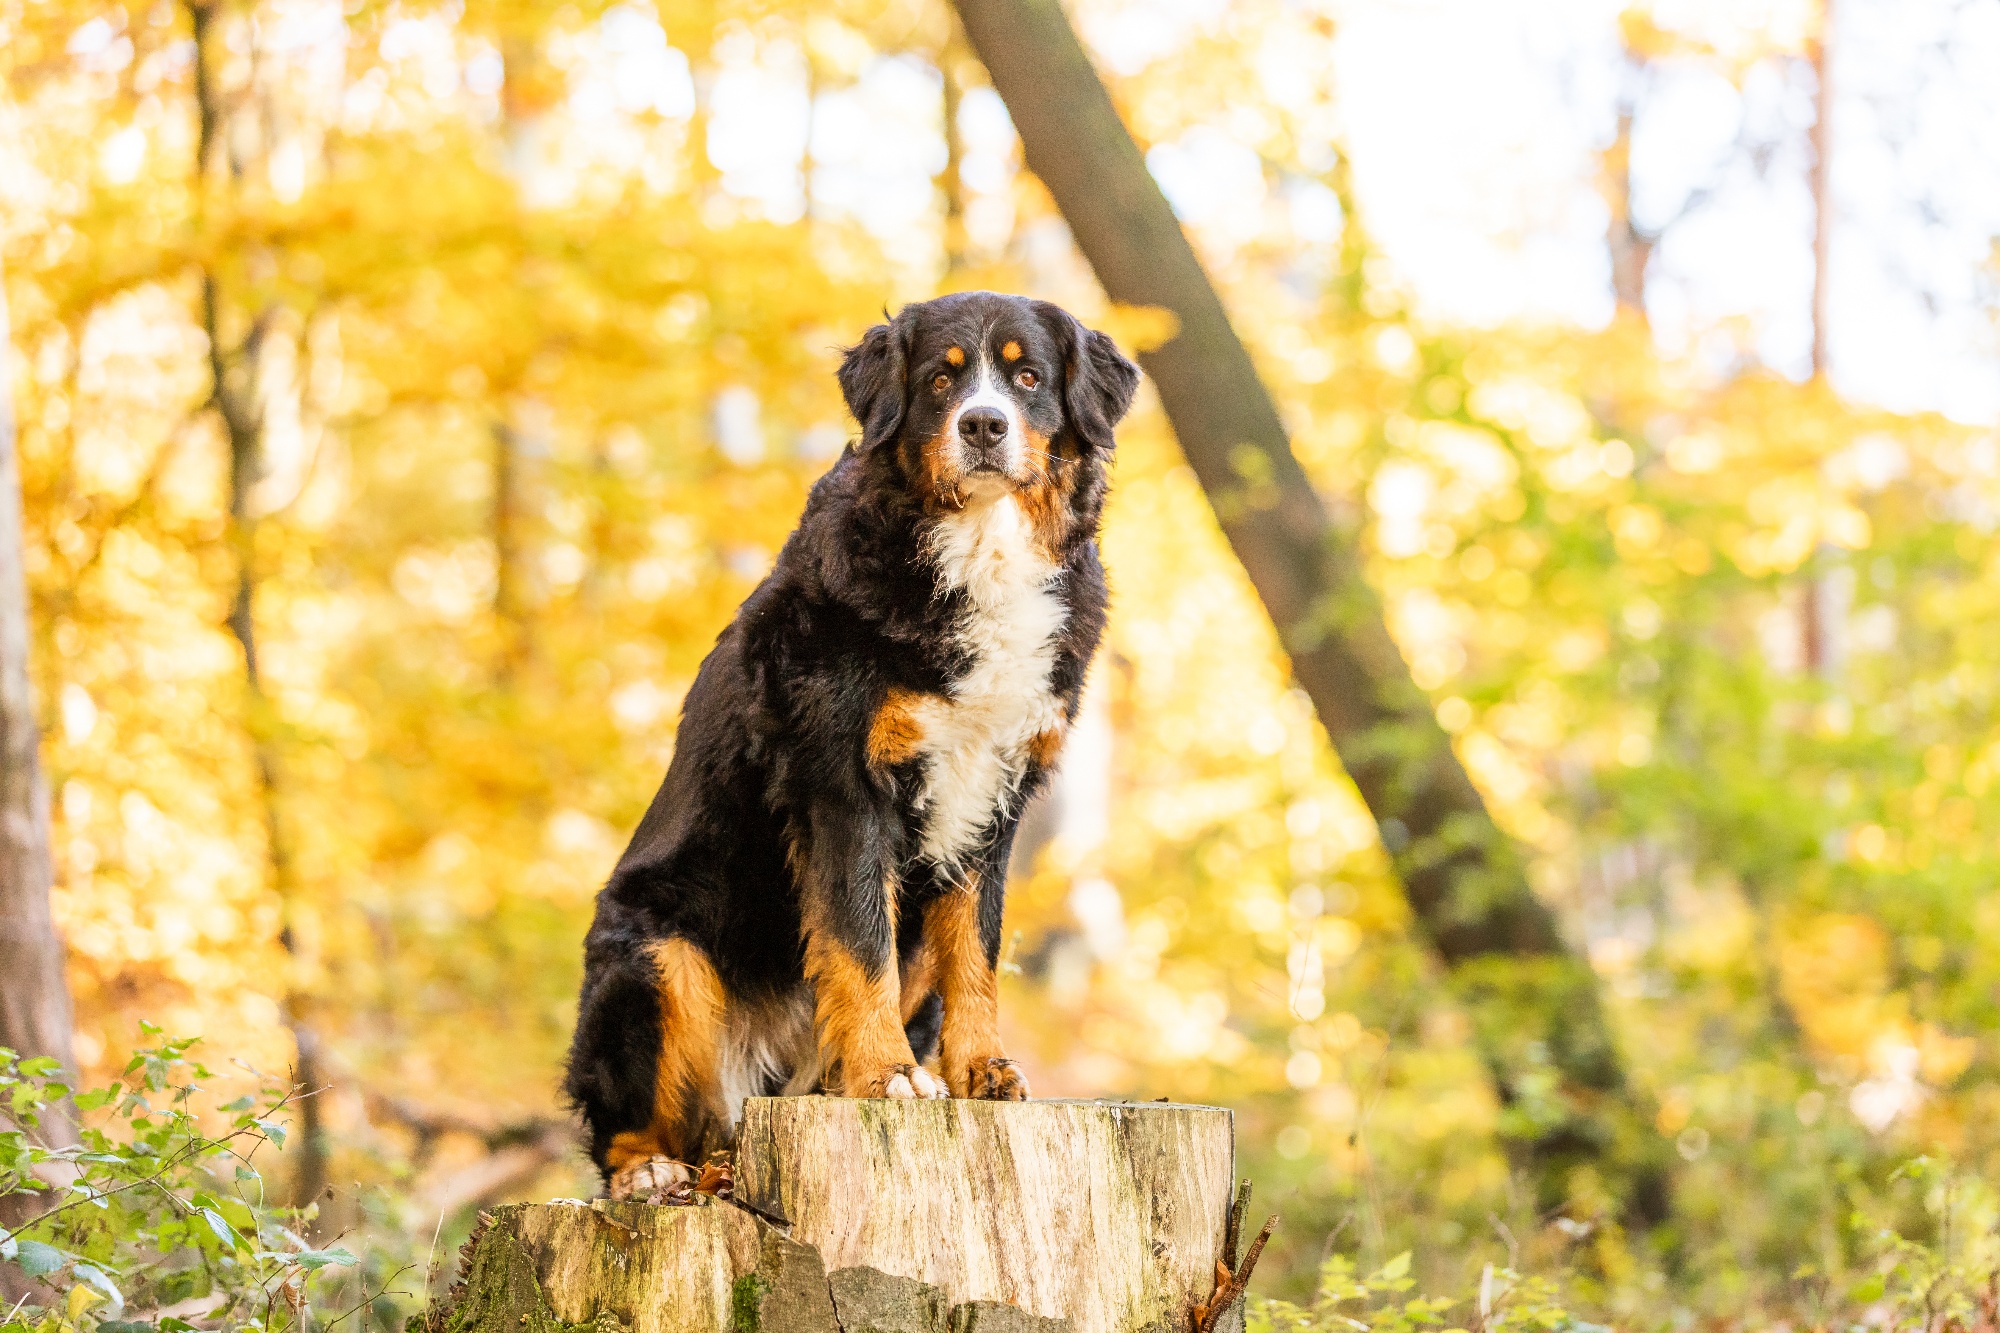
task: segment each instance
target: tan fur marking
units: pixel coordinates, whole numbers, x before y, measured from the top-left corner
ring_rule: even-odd
[[[937,988],[945,1005],[940,1061],[953,1096],[973,1096],[972,1078],[988,1061],[1005,1058],[998,1028],[997,990],[994,969],[989,965],[980,935],[978,878],[975,874],[968,884],[933,901],[925,911],[925,947],[936,958]]]
[[[958,475],[954,459],[956,444],[943,429],[922,444],[920,457],[925,507],[933,513],[962,509],[963,504],[958,491]]]
[[[963,349],[957,346],[949,347],[945,354],[946,361],[954,367],[962,367],[966,360],[966,355]]]
[[[661,1014],[661,1042],[656,1073],[653,1121],[645,1131],[616,1134],[607,1151],[607,1160],[614,1170],[659,1154],[690,1162],[698,1158],[709,1122],[721,1115],[717,1102],[717,1059],[723,1032],[725,995],[722,984],[704,951],[687,940],[676,938],[658,942],[649,950],[658,973],[657,992]]]
[[[935,987],[936,981],[936,961],[931,949],[925,943],[916,954],[902,966],[900,977],[900,1016],[906,1026]]]
[[[1001,348],[1001,353],[1004,360],[1010,363],[1020,359],[1023,353],[1021,346],[1018,341],[1010,340]]]
[[[924,732],[916,714],[916,707],[923,697],[919,693],[891,687],[875,714],[865,742],[867,762],[878,767],[889,767],[906,762],[915,756],[924,738]]]
[[[1026,459],[1028,476],[1016,492],[1016,498],[1029,522],[1038,548],[1046,559],[1058,561],[1070,522],[1069,501],[1076,470],[1052,454],[1050,438],[1032,430],[1028,430]]]
[[[1065,737],[1062,728],[1052,727],[1038,733],[1030,740],[1028,748],[1030,760],[1038,767],[1045,769],[1053,767],[1060,754]]]
[[[606,1161],[609,1168],[615,1172],[655,1156],[667,1155],[650,1130],[642,1132],[622,1132],[614,1136],[606,1151]]]
[[[806,973],[815,986],[816,1021],[824,1067],[830,1074],[837,1066],[841,1095],[853,1097],[882,1097],[887,1080],[916,1064],[900,1019],[900,987],[897,969],[891,966],[872,979],[859,959],[824,932],[809,930],[806,945]]]

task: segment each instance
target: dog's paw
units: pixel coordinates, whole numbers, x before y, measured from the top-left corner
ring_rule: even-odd
[[[696,1178],[694,1168],[685,1163],[663,1156],[652,1156],[621,1168],[613,1173],[608,1184],[608,1195],[614,1201],[662,1203],[681,1186],[686,1188],[680,1192],[691,1191]]]
[[[853,1097],[903,1099],[933,1099],[949,1097],[949,1091],[943,1082],[920,1065],[910,1064],[896,1064],[882,1067],[871,1077],[849,1082],[845,1095]]]
[[[1017,1061],[1004,1057],[992,1057],[972,1061],[966,1075],[967,1097],[974,1099],[1010,1101],[1025,1101],[1030,1096],[1028,1082]]]

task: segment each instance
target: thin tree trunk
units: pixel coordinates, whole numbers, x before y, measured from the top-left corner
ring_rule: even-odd
[[[201,269],[203,327],[209,344],[211,405],[220,417],[229,450],[229,538],[237,576],[227,623],[244,656],[249,735],[266,838],[271,883],[280,906],[280,942],[296,968],[300,947],[296,926],[296,885],[280,808],[280,760],[271,735],[272,713],[263,683],[255,623],[257,518],[250,500],[261,460],[262,410],[257,398],[257,365],[277,312],[269,306],[258,314],[233,350],[228,343],[221,277],[213,267]],[[318,1037],[307,1022],[307,999],[294,976],[287,980],[281,1003],[282,1016],[294,1039],[296,1053],[292,1079],[301,1091],[297,1156],[291,1194],[294,1205],[302,1208],[321,1199],[329,1185],[327,1140],[320,1095],[323,1084]],[[215,71],[219,0],[189,1],[195,48],[195,87],[198,115],[197,174],[204,177],[221,164],[229,118]],[[240,165],[230,156],[225,164],[232,179],[240,174]]]
[[[1122,303],[1167,308],[1179,318],[1179,336],[1140,357],[1201,485],[1290,654],[1292,666],[1375,820],[1418,923],[1464,1004],[1506,1116],[1509,1147],[1534,1174],[1544,1207],[1567,1200],[1572,1169],[1587,1165],[1625,1198],[1630,1218],[1645,1223],[1665,1215],[1666,1181],[1659,1141],[1633,1103],[1589,966],[1567,946],[1549,909],[1532,892],[1517,852],[1496,828],[1386,629],[1378,598],[1363,576],[1353,532],[1336,524],[1292,452],[1278,412],[1209,280],[1056,0],[955,0],[967,33],[1014,118],[1029,166],[1050,190],[1109,297]]]
[[[1645,302],[1648,266],[1658,238],[1637,227],[1632,214],[1632,186],[1631,159],[1634,110],[1628,103],[1620,107],[1613,144],[1605,151],[1602,167],[1609,216],[1607,236],[1614,296],[1619,313],[1648,322]]]
[[[1820,25],[1810,44],[1809,56],[1815,79],[1815,116],[1810,132],[1811,167],[1809,183],[1813,209],[1813,286],[1811,316],[1811,374],[1816,381],[1824,381],[1828,375],[1830,244],[1833,227],[1833,203],[1830,180],[1832,87],[1830,61],[1834,0],[1822,0]],[[1827,581],[1823,558],[1816,558],[1808,565],[1801,593],[1801,631],[1803,667],[1808,677],[1821,678],[1831,675],[1835,660],[1829,642],[1831,627],[1826,617]]]
[[[962,37],[955,22],[938,58],[943,94],[943,128],[948,158],[940,181],[945,208],[944,226],[945,274],[947,281],[966,267],[968,256],[968,241],[965,219],[965,193],[962,175],[964,144],[959,119],[965,90],[960,66],[966,57]]]
[[[1811,371],[1816,378],[1828,372],[1828,300],[1833,204],[1830,184],[1832,87],[1830,63],[1834,0],[1822,0],[1820,27],[1811,44],[1809,54],[1815,77],[1815,118],[1809,135],[1812,158],[1810,181],[1814,215]]]
[[[39,732],[29,668],[30,638],[25,570],[21,480],[8,371],[10,345],[4,282],[0,282],[0,1044],[25,1058],[55,1058],[73,1077],[72,1004],[66,976],[64,948],[55,930],[51,909],[53,871],[49,835],[49,797],[39,758]],[[45,1142],[66,1146],[76,1138],[65,1107],[43,1116],[38,1136]],[[20,1194],[0,1201],[0,1226],[9,1228],[40,1209],[36,1195]]]
[[[495,553],[493,611],[501,640],[495,676],[501,687],[512,685],[526,659],[531,641],[527,626],[527,524],[530,506],[527,469],[530,456],[539,452],[533,403],[515,387],[503,385],[502,406],[491,428],[494,444],[490,521]],[[532,150],[549,107],[552,88],[558,86],[534,37],[516,34],[503,42],[502,133],[517,193],[526,207],[542,197],[539,156]]]
[[[523,620],[521,549],[522,440],[520,429],[505,419],[496,421],[492,429],[494,457],[491,522],[495,553],[495,574],[493,609],[501,638],[496,675],[503,687],[514,681],[527,641]]]

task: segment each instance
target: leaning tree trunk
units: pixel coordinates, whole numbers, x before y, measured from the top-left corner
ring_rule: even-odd
[[[1217,1295],[1217,1264],[1233,1253],[1231,1114],[1216,1108],[1148,1103],[901,1101],[805,1097],[749,1101],[738,1147],[733,1201],[682,1191],[687,1206],[566,1202],[496,1210],[466,1247],[460,1279],[449,1297],[426,1312],[423,1333],[549,1333],[587,1323],[604,1333],[1115,1333],[1208,1333],[1240,1327],[1240,1281]]]
[[[1201,265],[1056,0],[954,0],[967,33],[1015,121],[1029,167],[1047,186],[1106,292],[1116,302],[1169,309],[1179,320],[1178,336],[1140,357],[1194,472],[1290,654],[1292,667],[1375,820],[1421,929],[1434,948],[1473,1021],[1476,1040],[1508,1115],[1510,1147],[1536,1173],[1543,1206],[1565,1200],[1572,1168],[1589,1164],[1624,1194],[1637,1221],[1657,1219],[1666,1208],[1664,1152],[1631,1098],[1589,966],[1566,946],[1551,912],[1531,891],[1518,853],[1497,829],[1387,631],[1378,598],[1366,581],[1351,533],[1336,526],[1292,451],[1278,412]]]

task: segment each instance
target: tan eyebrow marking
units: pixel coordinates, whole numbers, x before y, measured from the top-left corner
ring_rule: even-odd
[[[1001,349],[1003,358],[1010,363],[1021,358],[1022,354],[1022,349],[1018,341],[1009,340]]]
[[[964,365],[966,358],[965,352],[959,346],[951,346],[945,354],[945,360],[954,367],[959,367]]]

